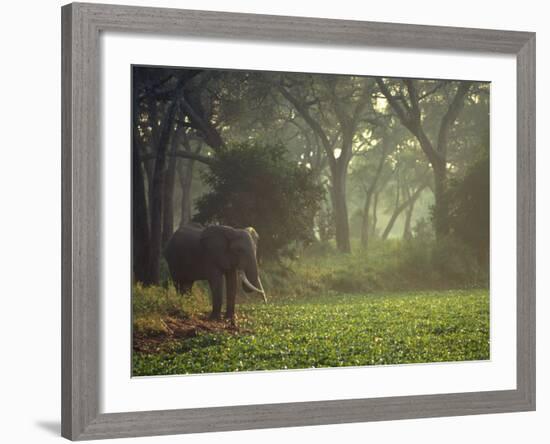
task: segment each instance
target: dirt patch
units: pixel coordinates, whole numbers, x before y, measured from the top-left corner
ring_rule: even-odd
[[[179,341],[195,337],[200,334],[208,334],[223,333],[228,334],[251,333],[251,331],[239,327],[226,320],[218,321],[209,319],[206,317],[196,317],[181,319],[173,317],[166,317],[161,320],[163,327],[163,331],[153,335],[136,332],[133,335],[133,349],[135,352],[154,353],[161,352],[164,347],[173,341]]]

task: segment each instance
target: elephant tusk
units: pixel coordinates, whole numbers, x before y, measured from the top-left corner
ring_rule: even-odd
[[[261,282],[260,278],[258,276],[258,280],[260,287],[262,296],[263,296],[264,303],[268,304],[267,303],[267,299],[266,296],[265,291]]]
[[[264,298],[265,297],[265,293],[263,289],[264,288],[260,289],[251,284],[247,278],[245,273],[241,273],[241,276],[244,284],[250,289],[259,293],[264,294]],[[260,288],[261,286],[261,281],[260,283]]]

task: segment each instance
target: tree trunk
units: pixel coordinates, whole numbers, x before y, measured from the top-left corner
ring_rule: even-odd
[[[370,220],[369,213],[373,195],[373,190],[366,191],[366,196],[363,210],[363,214],[361,230],[361,245],[364,250],[368,249],[368,245],[370,234]]]
[[[132,104],[132,120],[133,124],[132,141],[132,224],[132,260],[134,281],[138,282],[149,283],[150,279],[149,273],[150,241],[150,236],[148,220],[147,205],[144,174],[142,162],[140,157],[142,148],[138,133],[139,115],[139,103],[136,94],[134,93]]]
[[[383,169],[386,158],[386,154],[388,147],[388,139],[384,138],[382,142],[382,152],[377,167],[375,176],[370,186],[366,191],[366,195],[363,213],[363,217],[361,233],[361,244],[365,251],[368,247],[368,243],[370,234],[370,222],[369,213],[373,195],[377,188],[379,179]]]
[[[351,253],[351,248],[349,236],[349,226],[347,205],[346,198],[346,169],[338,165],[340,168],[334,168],[332,172],[332,178],[331,197],[334,216],[335,228],[335,234],[337,247],[340,252],[347,253]]]
[[[390,218],[382,235],[382,240],[387,240],[388,237],[397,219],[397,218],[401,212],[396,208],[392,214]]]
[[[370,229],[370,236],[371,238],[375,236],[376,232],[377,222],[378,222],[377,215],[378,197],[379,197],[380,190],[379,190],[374,193],[374,195],[372,213],[372,221]]]
[[[147,204],[150,210],[152,194],[152,187],[155,167],[156,149],[159,139],[159,133],[161,129],[158,124],[158,120],[162,115],[162,106],[154,98],[150,97],[145,99],[147,114],[148,112],[148,125],[150,125],[152,129],[146,145],[144,146],[141,154],[145,154],[148,158],[142,160],[144,173],[146,178],[145,185],[146,185],[145,192]],[[150,212],[148,215],[148,222],[151,223],[150,216]],[[134,128],[137,129],[137,119]]]
[[[178,174],[181,191],[181,208],[179,228],[180,228],[189,223],[192,218],[192,204],[191,200],[192,182],[193,169],[194,165],[194,160],[189,159],[187,160],[180,160],[178,167]]]
[[[155,284],[159,282],[160,278],[160,264],[162,233],[163,196],[166,172],[166,151],[171,140],[171,136],[173,131],[173,124],[176,108],[176,99],[169,105],[162,123],[162,128],[158,142],[151,194],[150,210],[151,224],[151,249],[149,269],[150,273],[151,283]]]
[[[398,177],[394,210],[390,218],[382,235],[382,240],[386,240],[393,227],[395,222],[401,211],[400,208],[404,206],[399,204],[401,192],[401,188],[399,179],[399,175]]]
[[[148,270],[150,251],[149,229],[143,170],[140,158],[139,148],[135,135],[132,150],[132,227],[133,233],[132,237],[133,243],[133,266],[134,280],[146,284],[150,283],[150,279]]]
[[[414,210],[415,202],[416,204],[416,199],[410,203],[410,204],[406,212],[403,235],[403,239],[408,241],[412,239],[412,228],[411,230],[412,215]]]
[[[414,204],[419,197],[422,192],[427,186],[427,184],[423,184],[405,201],[398,205],[397,204],[391,217],[382,236],[384,240],[388,237],[391,230],[398,217],[405,209]]]
[[[143,161],[143,169],[145,174],[146,180],[145,184],[146,186],[145,190],[147,203],[149,206],[151,202],[152,191],[152,187],[155,165],[155,158],[151,159],[147,159]],[[154,156],[154,152],[151,154]],[[150,223],[150,218],[149,221]]]
[[[164,248],[172,236],[174,229],[173,195],[174,191],[177,158],[174,156],[170,156],[168,167],[166,174],[164,187],[163,204],[162,229],[162,248]]]
[[[407,241],[411,240],[412,238],[411,222],[413,210],[414,208],[414,203],[411,203],[407,211],[406,211],[404,227],[403,234],[403,239]]]
[[[444,162],[438,162],[433,164],[434,180],[434,196],[435,200],[434,211],[434,222],[436,237],[438,241],[448,236],[450,230],[448,217],[449,211],[449,207],[447,193],[447,170]]]

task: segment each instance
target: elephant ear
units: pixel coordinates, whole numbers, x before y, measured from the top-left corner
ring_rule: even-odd
[[[234,265],[234,260],[233,255],[229,248],[230,242],[238,236],[238,231],[231,227],[220,225],[214,225],[204,229],[201,235],[200,240],[201,245],[208,253],[217,265],[223,270],[230,270]]]
[[[253,242],[254,246],[254,252],[256,255],[257,251],[257,247],[259,239],[259,236],[257,232],[254,228],[250,226],[251,227],[246,227],[244,230],[249,234]]]
[[[253,228],[255,227],[248,226],[250,227],[246,227],[245,229],[249,234],[253,240],[256,245],[259,239],[259,235],[255,229]]]

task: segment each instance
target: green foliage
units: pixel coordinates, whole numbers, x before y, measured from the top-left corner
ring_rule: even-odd
[[[490,228],[489,224],[490,210],[490,191],[489,176],[490,168],[489,157],[484,157],[469,168],[463,178],[452,182],[449,191],[450,212],[449,217],[450,224],[455,236],[477,252],[480,266],[487,270],[488,266]]]
[[[205,332],[191,338],[170,342],[158,353],[133,353],[133,370],[134,376],[220,372],[353,366],[480,360],[490,359],[489,312],[489,297],[487,289],[465,291],[453,291],[391,294],[379,296],[369,296],[362,294],[331,296],[318,296],[315,302],[302,300],[273,302],[266,305],[255,303],[240,304],[238,311],[240,327],[243,333],[219,332]]]
[[[316,218],[316,224],[318,232],[319,237],[322,243],[326,243],[335,237],[335,228],[334,215],[331,209],[328,205],[323,205],[318,212]]]
[[[269,146],[250,143],[234,144],[229,149],[221,151],[215,158],[210,168],[203,176],[204,181],[209,185],[210,191],[202,196],[196,203],[198,213],[194,219],[201,223],[221,223],[237,227],[253,226],[260,235],[259,254],[264,257],[276,257],[287,251],[293,244],[310,242],[313,237],[313,222],[324,195],[323,187],[317,184],[313,175],[309,169],[287,159],[285,147],[278,145]]]
[[[449,238],[444,245],[419,237],[406,242],[397,240],[374,241],[367,254],[356,247],[353,254],[338,254],[331,243],[314,243],[293,260],[264,261],[261,268],[262,280],[270,302],[265,306],[256,295],[239,294],[237,298],[238,331],[219,323],[212,326],[205,319],[211,309],[207,287],[201,282],[195,285],[190,295],[178,295],[173,287],[134,287],[133,304],[134,340],[146,341],[146,345],[133,350],[133,375],[170,374],[392,364],[489,359],[489,299],[486,274],[476,273],[471,251],[462,243]],[[178,325],[185,330],[180,336],[174,335]],[[447,290],[461,285],[462,290]]]
[[[417,220],[413,228],[413,237],[419,241],[424,242],[431,242],[435,239],[432,222],[433,223],[431,216],[430,218],[421,218]]]
[[[452,286],[473,287],[488,284],[488,268],[480,267],[477,259],[475,250],[454,236],[448,236],[435,243],[431,252],[431,261],[435,273],[445,278]]]
[[[140,283],[133,285],[132,300],[133,317],[138,317],[153,314],[164,315],[180,317],[184,317],[191,313],[199,311],[207,307],[209,303],[209,295],[206,286],[199,282],[195,285],[191,296],[182,297],[171,284],[168,288],[164,288],[153,286],[144,286]]]
[[[301,255],[294,260],[281,263],[265,262],[261,268],[262,281],[269,295],[279,298],[303,297],[316,298],[320,294],[363,293],[463,288],[486,288],[488,284],[488,272],[478,268],[474,252],[467,246],[451,238],[438,244],[432,237],[413,238],[409,241],[395,239],[385,240],[373,239],[367,253],[354,245],[353,254],[337,254],[331,243],[315,243],[303,251]]]
[[[134,333],[150,336],[162,335],[168,331],[163,320],[168,317],[187,318],[193,314],[206,311],[209,306],[209,296],[207,288],[203,285],[197,284],[194,286],[192,294],[184,297],[178,293],[172,285],[165,288],[153,286],[144,286],[140,283],[133,285],[132,303],[133,329]]]

